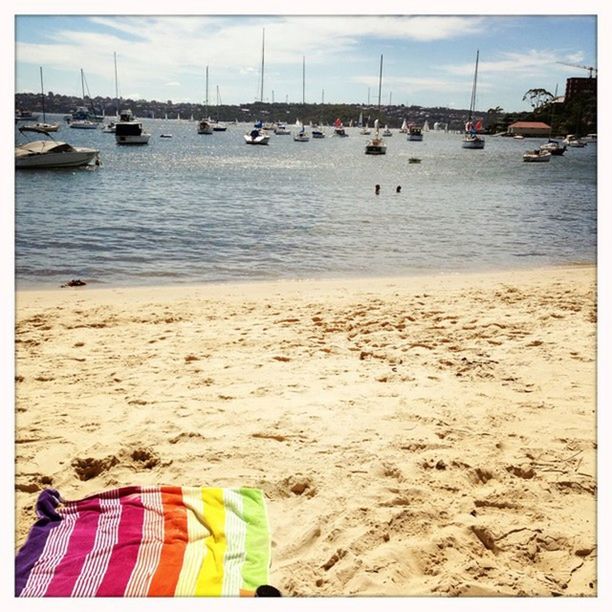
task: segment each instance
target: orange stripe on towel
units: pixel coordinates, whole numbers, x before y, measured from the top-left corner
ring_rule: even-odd
[[[164,541],[159,565],[149,587],[148,596],[174,596],[187,544],[187,511],[183,501],[182,487],[161,487],[164,521]]]

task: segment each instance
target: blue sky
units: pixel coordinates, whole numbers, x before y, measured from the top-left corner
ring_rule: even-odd
[[[239,104],[258,100],[263,27],[266,32],[264,100],[301,102],[302,98],[302,56],[306,58],[306,102],[312,102],[328,102],[368,102],[377,103],[380,54],[384,55],[382,102],[438,106],[465,108],[469,106],[476,50],[480,50],[477,108],[483,110],[500,105],[506,112],[531,108],[521,99],[528,89],[541,87],[553,92],[557,84],[562,95],[568,76],[589,76],[586,70],[560,64],[560,62],[597,67],[597,21],[595,16],[450,16],[222,16],[16,16],[16,92],[39,92],[39,66],[43,66],[46,91],[80,96],[80,67],[84,70],[91,95],[115,96],[113,54],[117,51],[120,95],[125,97],[194,102],[205,101],[205,67],[209,65],[209,103],[214,104],[218,85],[222,103]]]

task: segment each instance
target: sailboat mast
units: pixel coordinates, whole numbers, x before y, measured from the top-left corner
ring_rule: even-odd
[[[205,97],[205,111],[206,119],[208,116],[209,93],[209,68],[207,64],[205,74],[205,90],[206,88]]]
[[[477,76],[478,72],[479,54],[479,50],[477,50],[474,77],[472,95],[470,104],[469,121],[471,121],[473,113],[475,109],[476,99],[476,94]]]
[[[379,82],[378,95],[378,109],[380,112],[381,100],[381,90],[382,82],[383,60],[383,56],[381,53],[380,60]]]
[[[262,35],[262,48],[261,71],[261,82],[260,97],[260,101],[263,102],[264,100],[264,63],[265,41],[265,28],[263,28]]]
[[[84,75],[82,67],[80,70],[81,74],[82,92],[82,96],[84,103],[85,101],[85,94]]]
[[[119,115],[119,103],[118,88],[117,65],[117,55],[115,51],[114,54],[114,67],[115,83],[115,87],[116,109],[116,117],[120,116]]]
[[[305,104],[305,56],[303,56],[303,102],[301,103]]]
[[[43,82],[43,78],[42,65],[40,68],[41,95],[42,106],[43,118],[43,123],[46,123],[45,106],[45,98]]]

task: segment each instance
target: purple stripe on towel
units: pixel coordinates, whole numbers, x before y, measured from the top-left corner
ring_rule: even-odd
[[[60,502],[60,497],[58,491],[51,489],[45,489],[40,493],[36,505],[36,512],[38,519],[32,528],[25,545],[20,550],[15,561],[15,596],[19,597],[28,580],[32,568],[41,555],[45,547],[47,540],[53,529],[60,525],[62,517],[55,511]]]

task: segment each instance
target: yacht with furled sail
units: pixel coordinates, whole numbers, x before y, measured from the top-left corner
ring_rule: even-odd
[[[119,119],[115,126],[115,139],[117,144],[126,145],[143,145],[148,144],[151,134],[144,131],[142,123],[136,120],[131,109],[120,111]]]
[[[479,55],[479,50],[477,50],[474,77],[468,118],[465,125],[465,131],[462,143],[462,148],[471,149],[483,149],[485,145],[485,141],[484,138],[478,135],[478,131],[483,128],[481,120],[475,121],[473,116],[475,109],[476,100],[477,82]]]
[[[117,68],[117,64],[116,51],[114,54],[114,66],[115,88],[115,101],[116,105],[115,120],[108,123],[103,129],[103,133],[115,133],[116,129],[116,123],[119,117],[119,106],[118,85]]]
[[[301,128],[300,129],[297,133],[294,134],[293,140],[297,142],[307,142],[309,141],[309,137],[305,131],[305,128],[301,121],[297,120],[296,125]]]
[[[383,139],[379,133],[379,123],[377,118],[375,121],[375,132],[373,137],[367,144],[365,150],[365,154],[372,155],[382,155],[386,154],[386,146]]]
[[[59,124],[55,123],[46,123],[45,104],[45,98],[43,82],[43,78],[42,65],[40,68],[41,98],[43,121],[35,124],[26,124],[19,129],[22,132],[30,131],[39,133],[44,132],[48,133],[51,132],[57,132],[59,129]]]
[[[200,134],[210,135],[213,134],[213,126],[211,121],[208,115],[208,66],[206,66],[205,77],[206,88],[205,107],[204,117],[202,117],[198,123],[197,133]]]
[[[228,126],[219,121],[219,111],[220,99],[219,88],[217,84],[216,89],[216,118],[212,125],[214,131],[226,131]]]

